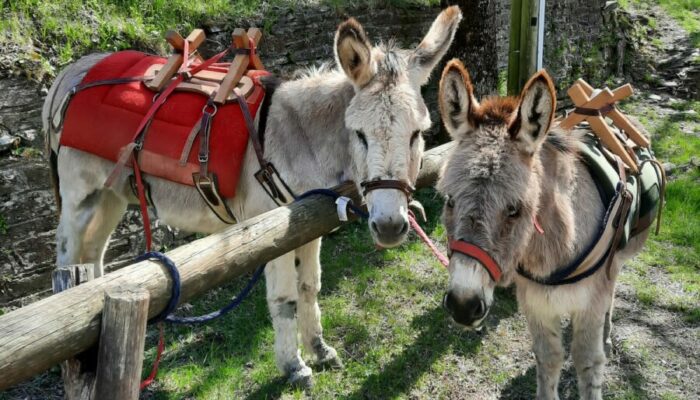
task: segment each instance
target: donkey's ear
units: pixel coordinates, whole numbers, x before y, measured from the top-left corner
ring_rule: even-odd
[[[425,37],[411,55],[409,61],[409,69],[411,82],[416,82],[422,86],[427,82],[433,69],[450,47],[460,22],[462,18],[462,14],[458,6],[452,6],[443,10],[438,16],[432,24],[430,29]]]
[[[517,141],[520,148],[525,154],[534,154],[547,136],[556,109],[556,94],[552,80],[545,70],[540,70],[532,76],[525,86],[520,97],[520,102],[516,118],[511,123],[509,130],[510,135],[513,140]]]
[[[446,128],[450,135],[454,140],[462,140],[471,129],[470,120],[469,116],[478,105],[473,95],[473,88],[468,71],[458,59],[453,59],[448,63],[443,71],[439,89],[439,101],[441,116]]]
[[[338,27],[335,38],[335,50],[336,60],[349,78],[356,86],[361,87],[368,83],[374,74],[374,69],[372,65],[371,45],[361,24],[352,17]]]

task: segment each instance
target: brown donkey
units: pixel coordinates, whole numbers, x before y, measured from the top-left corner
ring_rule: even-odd
[[[549,276],[575,261],[596,238],[606,213],[606,207],[600,197],[593,178],[579,156],[577,146],[582,137],[551,129],[556,99],[553,83],[546,72],[540,71],[529,80],[519,98],[486,98],[480,103],[475,99],[468,72],[458,60],[452,60],[445,68],[440,85],[440,108],[446,128],[457,143],[444,168],[437,188],[446,198],[443,217],[451,248],[449,288],[442,303],[456,322],[470,328],[478,328],[492,305],[495,286],[515,282],[519,306],[528,320],[537,362],[537,399],[558,399],[558,383],[564,358],[560,319],[565,313],[571,316],[573,327],[572,355],[577,372],[580,397],[584,399],[600,399],[605,359],[604,344],[609,334],[609,320],[616,278],[622,262],[639,252],[648,234],[648,228],[629,241],[623,252],[612,253],[609,278],[603,268],[578,281],[561,285],[544,285],[533,280]]]

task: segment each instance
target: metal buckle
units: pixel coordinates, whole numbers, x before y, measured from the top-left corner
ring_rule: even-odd
[[[261,185],[268,195],[277,203],[278,199],[279,200],[286,203],[286,198],[281,192],[277,185],[274,181],[274,175],[278,173],[273,164],[267,162],[261,169],[254,174],[254,176]]]
[[[205,113],[210,114],[211,117],[215,116],[218,111],[218,107],[213,103],[209,102],[203,107],[202,111],[203,115]],[[212,112],[208,112],[206,108],[211,107],[213,111]]]
[[[199,164],[208,162],[208,154],[206,155],[201,155],[201,153],[198,157]]]

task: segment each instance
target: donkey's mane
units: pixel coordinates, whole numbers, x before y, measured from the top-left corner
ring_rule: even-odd
[[[376,47],[383,54],[377,60],[377,72],[374,80],[379,81],[384,84],[394,84],[401,75],[402,71],[405,71],[407,67],[407,62],[404,54],[405,50],[399,48],[395,40],[391,39],[386,42],[379,43]],[[335,63],[331,61],[326,61],[318,65],[314,65],[300,69],[294,72],[292,76],[294,80],[310,79],[318,77],[325,74],[334,73],[344,74],[339,66],[336,67]]]
[[[475,107],[473,111],[470,115],[471,121],[474,126],[485,124],[493,125],[504,124],[508,124],[511,120],[513,115],[516,111],[519,103],[519,98],[514,96],[504,97],[494,96],[490,96],[483,99],[479,105],[479,107]]]
[[[555,128],[550,130],[547,135],[544,145],[566,155],[578,155],[577,144],[582,138],[582,134],[576,131],[572,132],[565,132],[560,129]]]

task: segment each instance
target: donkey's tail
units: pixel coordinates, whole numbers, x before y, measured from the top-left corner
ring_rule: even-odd
[[[99,53],[88,55],[69,65],[57,76],[48,93],[42,109],[42,129],[45,140],[44,152],[50,168],[50,179],[52,183],[58,213],[60,214],[61,207],[60,184],[58,170],[58,161],[59,145],[62,126],[63,113],[69,100],[72,88],[78,85],[93,66],[106,57],[110,53]]]

